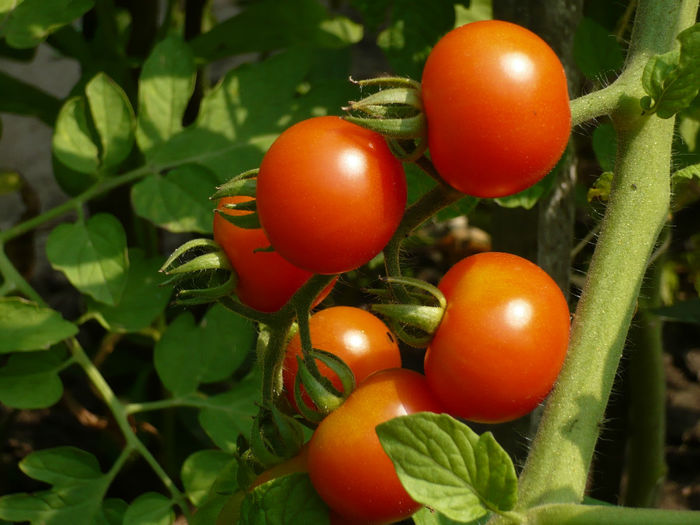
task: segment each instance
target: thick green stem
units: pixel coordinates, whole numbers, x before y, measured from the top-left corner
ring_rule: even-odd
[[[538,504],[577,502],[582,498],[596,441],[647,263],[669,208],[669,181],[673,119],[662,120],[654,116],[642,118],[638,105],[641,88],[640,78],[643,66],[651,55],[669,50],[678,31],[694,22],[698,1],[666,2],[647,0],[639,4],[626,71],[621,79],[628,92],[611,116],[618,132],[618,149],[613,186],[600,237],[589,270],[583,292],[576,311],[568,356],[558,381],[547,403],[542,420],[520,479],[519,508],[527,508]]]
[[[596,506],[572,504],[555,504],[533,508],[527,513],[526,522],[541,525],[599,525],[604,524],[627,525],[688,525],[697,524],[700,517],[700,512],[694,511],[672,511],[664,509],[640,509],[611,506]]]

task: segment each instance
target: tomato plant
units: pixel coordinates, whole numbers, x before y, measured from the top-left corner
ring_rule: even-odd
[[[317,117],[300,122],[284,131],[265,154],[259,170],[257,193],[259,215],[262,226],[276,251],[295,265],[315,273],[331,274],[349,271],[367,262],[384,248],[401,220],[406,202],[406,181],[401,163],[393,156],[380,135],[335,117]]]
[[[269,247],[269,242],[263,230],[259,228],[253,229],[238,227],[216,213],[213,221],[214,240],[222,247],[237,275],[236,293],[241,302],[259,311],[272,312],[279,310],[304,283],[311,277],[311,273],[295,266],[273,251],[258,251]],[[220,199],[217,208],[227,214],[236,215],[251,213],[247,211],[227,209],[223,205],[250,201],[251,197],[235,196]],[[330,291],[334,285],[330,284],[317,299],[319,303]]]
[[[555,282],[539,267],[523,258],[507,253],[487,252],[468,257],[455,265],[445,274],[438,286],[447,299],[447,307],[425,355],[425,373],[431,388],[450,413],[459,417],[482,422],[500,422],[514,419],[531,411],[548,393],[557,377],[565,357],[569,336],[569,312],[566,300]]]
[[[258,475],[251,484],[248,490],[251,490],[260,485],[276,478],[294,473],[308,471],[308,445],[304,445],[301,449],[298,454],[289,459],[267,469]]]
[[[363,522],[380,523],[390,523],[411,515],[420,507],[406,492],[399,481],[391,461],[382,448],[374,429],[377,425],[394,417],[423,411],[440,412],[442,407],[428,387],[425,377],[414,371],[403,369],[390,369],[373,374],[360,384],[342,405],[323,420],[314,433],[309,444],[309,470],[312,483],[329,507],[343,517]]]
[[[491,20],[467,24],[448,33],[435,45],[426,62],[421,81],[422,96],[428,127],[428,145],[433,163],[440,174],[451,186],[464,193],[479,197],[498,197],[516,193],[534,184],[552,169],[564,150],[569,137],[571,121],[566,79],[563,68],[557,56],[541,38],[524,28],[507,22]]]
[[[385,369],[401,367],[401,357],[398,345],[387,326],[378,318],[372,314],[359,308],[343,306],[322,309],[310,317],[309,326],[313,348],[327,351],[340,357],[351,369],[358,384],[374,372]],[[298,368],[297,357],[302,355],[300,335],[296,333],[287,346],[283,371],[284,387],[288,398],[292,404],[296,405],[294,398],[294,383]],[[336,388],[341,389],[341,381],[325,364],[318,362],[319,372],[328,377]]]

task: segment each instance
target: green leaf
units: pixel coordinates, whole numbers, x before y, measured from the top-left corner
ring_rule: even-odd
[[[578,67],[587,78],[594,79],[602,75],[619,70],[623,66],[624,59],[621,47],[613,35],[609,33],[607,29],[591,18],[583,17],[578,26],[574,36],[573,49],[574,59]]]
[[[51,33],[81,16],[93,7],[95,0],[23,0],[9,15],[5,21],[4,33],[7,43],[11,46],[17,48],[28,48],[36,46]]]
[[[302,90],[305,81],[319,63],[325,64],[326,54],[313,53],[309,48],[296,48],[273,56],[262,62],[251,65],[244,65],[229,72],[220,83],[204,97],[196,122],[149,153],[149,160],[158,170],[186,163],[201,164],[214,172],[221,183],[234,175],[258,166],[264,153],[278,135],[289,126],[302,119],[327,113],[330,107],[335,111],[347,100],[345,90],[333,90],[322,95],[316,89]],[[343,74],[347,85],[347,69]],[[341,74],[331,69],[334,76]]]
[[[31,453],[20,462],[19,467],[30,477],[53,485],[52,489],[31,494],[18,493],[0,497],[0,519],[5,519],[15,522],[29,521],[33,524],[60,525],[74,523],[92,523],[104,517],[102,501],[112,478],[101,473],[97,459],[91,454],[75,447],[58,447]]]
[[[291,475],[278,478],[257,487],[246,496],[242,504],[239,525],[298,525],[302,523],[311,523],[320,525],[329,524],[328,508],[315,491],[307,474],[297,473]]]
[[[77,326],[70,322],[63,319],[59,313],[47,307],[43,307],[19,298],[14,297],[10,298],[0,298],[0,354],[17,351],[25,351],[44,350],[66,338],[73,336],[78,332]]]
[[[399,75],[420,79],[425,61],[432,48],[442,36],[455,27],[455,11],[452,2],[447,0],[437,0],[430,2],[415,2],[411,0],[397,0],[391,3],[391,8],[388,27],[378,35],[377,43],[384,53],[393,69]]]
[[[693,164],[677,171],[673,173],[672,177],[672,181],[676,181],[682,179],[687,179],[700,178],[700,164]]]
[[[61,399],[63,392],[63,386],[58,374],[65,364],[65,352],[59,349],[42,352],[12,354],[5,365],[0,368],[0,402],[9,407],[20,409],[36,409],[50,407]]]
[[[229,462],[236,459],[231,454],[219,450],[200,450],[192,454],[184,461],[181,471],[181,477],[186,494],[193,505],[200,506],[206,499],[212,487],[221,473],[226,469]]]
[[[163,495],[153,492],[148,492],[137,497],[129,506],[124,515],[123,525],[171,525],[175,520],[175,515],[172,508],[173,504],[171,500]]]
[[[0,112],[6,112],[37,117],[43,122],[49,126],[53,126],[61,106],[61,101],[55,97],[39,89],[35,86],[24,82],[11,76],[4,72],[0,72],[0,93],[2,93],[2,97],[0,97]]]
[[[178,316],[169,326],[155,347],[154,361],[157,373],[165,386],[175,395],[184,395],[194,392],[200,383],[214,382],[226,379],[238,368],[254,346],[255,330],[251,322],[216,303],[206,314],[199,325],[195,325],[194,318],[188,313]]]
[[[455,4],[456,19],[455,24],[455,28],[465,24],[477,21],[485,20],[489,20],[493,18],[492,0],[470,0],[467,7],[459,4]]]
[[[52,165],[54,178],[59,186],[67,195],[76,196],[85,191],[99,180],[97,172],[89,174],[80,172],[70,168],[63,164],[57,157],[54,150],[52,153]]]
[[[509,208],[521,207],[525,209],[532,209],[542,197],[548,194],[552,189],[556,180],[557,169],[556,167],[551,171],[541,180],[532,186],[513,195],[494,199],[495,202],[502,207]]]
[[[592,145],[596,159],[602,170],[608,172],[613,172],[617,148],[617,135],[611,123],[604,123],[597,126],[592,135]]]
[[[97,173],[99,166],[99,155],[98,148],[92,138],[88,124],[85,99],[78,97],[74,97],[67,100],[59,112],[56,123],[52,143],[53,151],[58,160],[70,168],[81,173],[92,174]]]
[[[104,73],[98,73],[86,86],[85,91],[94,124],[99,136],[101,144],[100,160],[102,169],[112,170],[118,166],[129,154],[133,145],[135,120],[134,113],[128,98],[123,89]]]
[[[682,301],[672,305],[652,310],[652,312],[667,320],[672,321],[696,324],[700,324],[700,298],[695,298],[683,301]]]
[[[211,233],[212,229],[214,204],[208,199],[218,183],[217,177],[208,169],[195,164],[188,164],[170,171],[165,175],[152,174],[132,187],[131,198],[133,207],[136,214],[167,230],[177,233],[186,232]]]
[[[111,305],[118,304],[126,284],[129,266],[126,245],[126,235],[120,222],[113,215],[102,213],[94,216],[85,223],[63,224],[56,227],[49,235],[46,247],[47,256],[53,267],[63,272],[74,287],[83,293],[88,294],[96,300]]]
[[[217,474],[206,495],[197,506],[198,508],[192,519],[190,525],[227,525],[239,522],[241,504],[247,489],[255,475],[251,469],[235,456],[228,455],[228,460],[222,465],[221,469]]]
[[[239,435],[249,436],[252,428],[253,417],[257,412],[256,404],[260,397],[260,379],[258,373],[251,373],[227,392],[208,398],[199,414],[199,423],[218,448],[227,452],[236,453],[237,449],[237,439]]]
[[[165,278],[157,272],[162,264],[161,257],[146,258],[140,249],[129,249],[129,267],[124,290],[117,305],[112,306],[87,298],[88,309],[99,314],[99,319],[106,329],[112,332],[137,332],[151,325],[157,316],[162,313],[168,303],[171,293],[171,289],[159,285]]]
[[[362,28],[344,17],[330,18],[326,9],[316,0],[288,0],[281,2],[274,0],[266,0],[248,4],[244,11],[214,26],[211,30],[198,36],[191,41],[191,46],[198,60],[210,61],[230,55],[254,52],[273,51],[299,45],[315,47],[341,47],[357,42],[362,36]]]
[[[643,86],[648,96],[642,98],[641,103],[643,110],[654,112],[661,118],[669,118],[690,105],[697,96],[700,89],[700,23],[695,25],[681,32],[677,37],[681,47],[663,55],[657,55],[649,59],[645,67],[642,78]]]
[[[457,521],[470,521],[486,515],[489,510],[508,511],[514,507],[517,499],[517,479],[512,461],[489,432],[479,436],[467,426],[446,414],[422,413],[414,415],[399,417],[378,426],[376,430],[383,447],[393,462],[400,480],[413,499],[428,506]]]
[[[97,517],[93,522],[93,525],[123,525],[124,515],[128,507],[126,502],[117,498],[108,498],[103,501],[102,510],[102,515]]]
[[[587,196],[588,201],[590,202],[595,199],[599,199],[604,202],[606,202],[610,195],[614,174],[611,172],[605,172],[601,174],[588,191]]]
[[[363,26],[355,23],[346,17],[341,16],[337,16],[320,22],[318,30],[317,42],[321,47],[330,48],[341,48],[359,42],[363,36]]]
[[[140,148],[145,154],[156,145],[164,142],[182,129],[182,119],[189,100],[194,90],[196,71],[192,50],[179,36],[171,35],[157,44],[144,64],[139,78],[138,111],[136,138]]]
[[[485,525],[491,517],[493,515],[490,513],[480,518],[466,522],[453,520],[434,510],[424,507],[411,516],[416,525]]]

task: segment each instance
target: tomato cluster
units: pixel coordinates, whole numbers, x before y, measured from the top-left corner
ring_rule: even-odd
[[[288,338],[281,377],[289,410],[299,409],[298,401],[313,409],[314,402],[296,378],[300,360],[317,349],[341,358],[359,384],[338,407],[320,422],[300,455],[266,473],[255,485],[287,472],[308,471],[314,487],[329,507],[333,523],[387,524],[409,516],[420,507],[404,489],[374,430],[377,425],[394,417],[422,411],[443,412],[468,420],[492,423],[507,421],[527,414],[547,396],[561,368],[569,339],[569,308],[562,293],[552,279],[533,263],[511,254],[490,252],[468,257],[450,268],[438,285],[445,301],[441,320],[432,334],[424,359],[424,373],[402,368],[398,341],[381,319],[362,309],[345,306],[329,307],[299,321],[311,342],[298,333]],[[264,156],[257,177],[256,208],[261,228],[241,228],[216,215],[213,235],[227,255],[238,278],[236,292],[240,301],[262,312],[277,312],[313,274],[337,275],[360,267],[383,250],[403,219],[407,192],[403,168],[382,135],[337,117],[315,117],[285,129]],[[421,87],[430,156],[443,181],[464,193],[486,198],[513,194],[537,182],[556,164],[568,140],[570,120],[565,74],[555,54],[539,37],[513,24],[493,21],[468,24],[449,33],[436,45],[425,66]],[[310,368],[333,389],[343,391],[340,378],[320,361]],[[219,200],[220,214],[253,213],[226,208],[226,204],[252,201],[252,197],[232,196]],[[316,305],[330,290],[330,286],[317,297]]]

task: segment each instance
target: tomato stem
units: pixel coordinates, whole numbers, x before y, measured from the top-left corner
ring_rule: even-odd
[[[579,502],[583,496],[592,456],[648,260],[669,209],[669,179],[674,119],[663,120],[655,116],[641,116],[639,98],[643,95],[641,77],[644,66],[651,56],[672,49],[677,31],[695,22],[698,0],[686,0],[669,4],[646,0],[639,3],[626,69],[617,81],[626,90],[611,113],[618,136],[618,149],[612,190],[600,235],[573,323],[569,353],[557,383],[546,405],[543,416],[520,480],[518,508],[522,509],[548,503]]]

